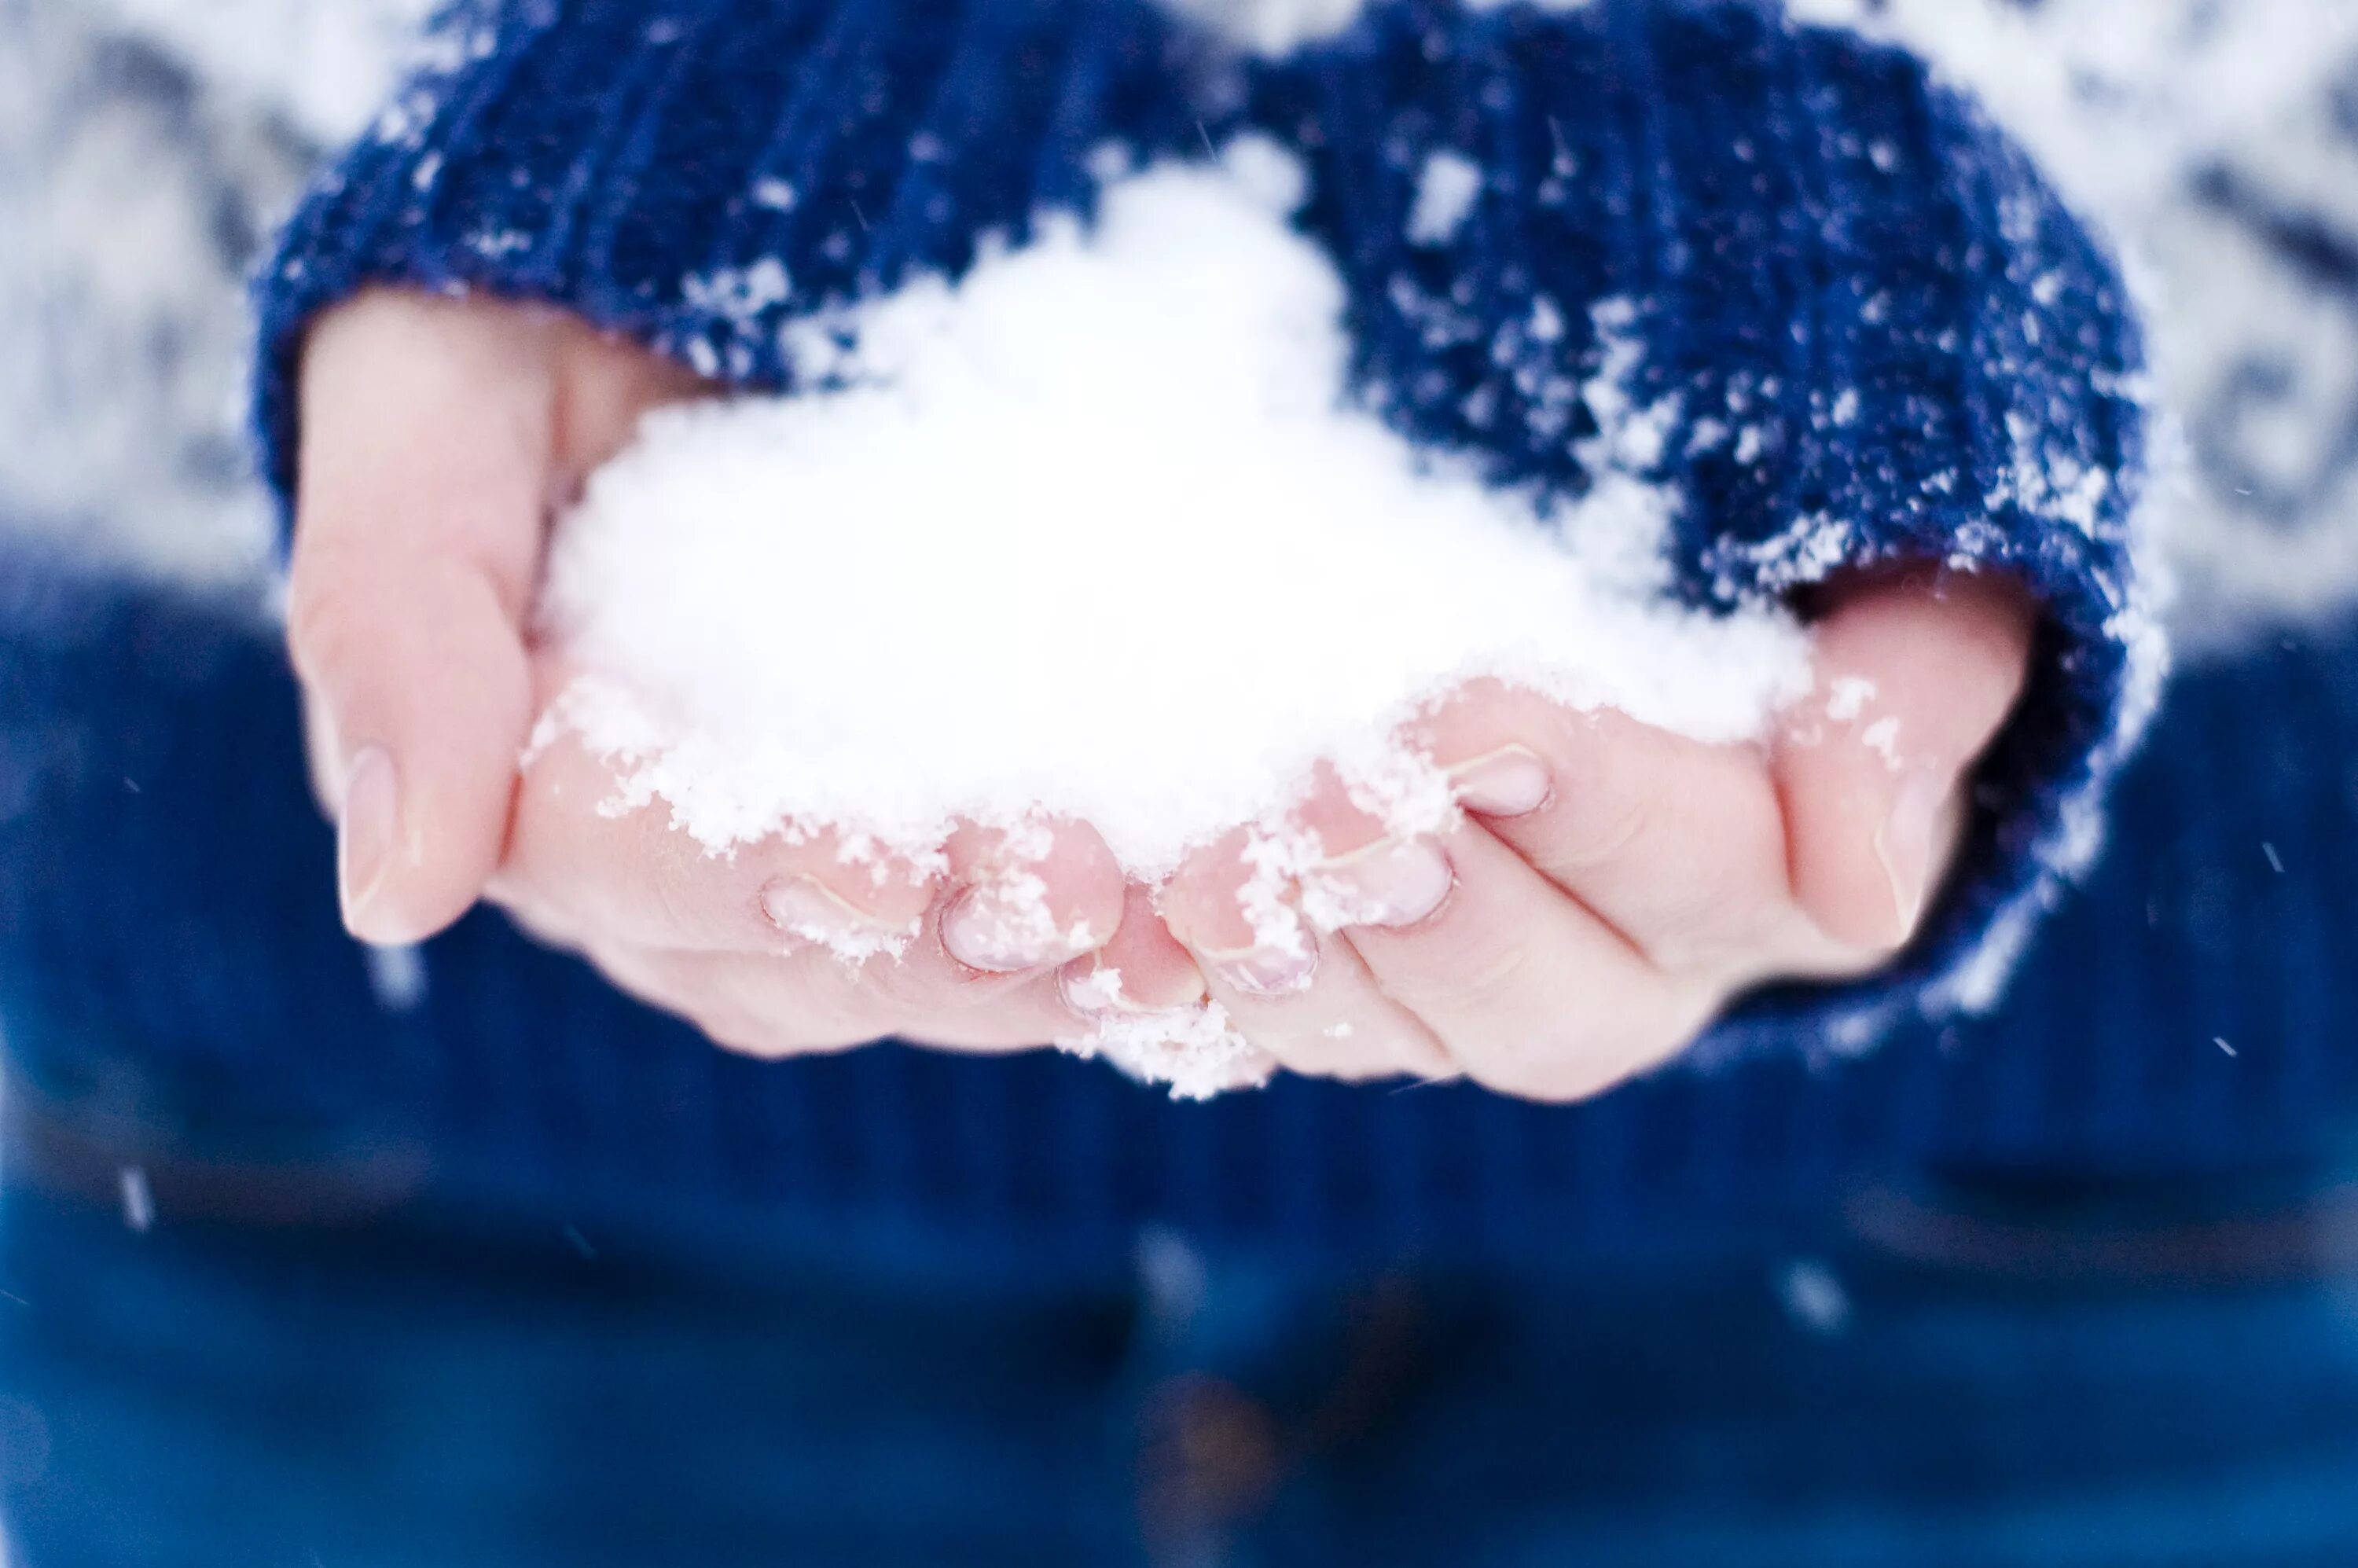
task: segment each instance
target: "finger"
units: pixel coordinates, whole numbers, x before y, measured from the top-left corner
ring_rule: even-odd
[[[861,967],[861,980],[877,987],[904,1022],[897,1032],[921,1044],[993,1049],[1051,1044],[1074,1033],[1074,1015],[1064,1000],[1059,970],[1113,939],[1122,921],[1128,889],[1121,870],[1101,838],[1083,825],[1048,821],[1010,829],[965,827],[953,833],[945,849],[945,889],[927,917],[926,931],[899,957],[872,959]]]
[[[1321,934],[1301,912],[1301,889],[1293,871],[1278,871],[1249,831],[1233,834],[1184,864],[1161,896],[1162,910],[1173,935],[1188,947],[1214,1000],[1225,1009],[1237,1033],[1288,1068],[1302,1075],[1354,1080],[1406,1073],[1427,1080],[1455,1076],[1456,1065],[1423,1026],[1383,994],[1348,942]],[[1395,902],[1406,881],[1380,864],[1380,852],[1362,867],[1368,883],[1389,890]],[[1370,909],[1379,894],[1351,890],[1356,908]],[[1346,888],[1331,879],[1321,891],[1329,902],[1346,896]],[[1434,895],[1411,887],[1412,902],[1429,904]],[[1314,849],[1303,871],[1318,866]]]
[[[608,979],[641,1001],[688,1022],[724,1049],[766,1059],[836,1052],[870,1043],[894,1033],[899,1018],[876,988],[859,984],[856,969],[812,953],[770,957],[737,954],[671,952],[600,943],[589,955]]]
[[[989,974],[1016,974],[1055,968],[1107,944],[1122,923],[1128,887],[1120,865],[1099,835],[1084,824],[1040,822],[1011,829],[967,827],[954,833],[947,847],[951,886],[940,919],[941,943],[951,957],[969,969]]]
[[[588,475],[620,453],[635,437],[644,416],[651,409],[713,395],[715,386],[685,367],[627,339],[601,332],[574,316],[553,312],[546,318],[553,373],[551,506],[559,509],[576,503]]]
[[[1060,973],[1060,984],[1068,1005],[1085,1022],[1109,1016],[1162,1014],[1195,1007],[1207,999],[1205,980],[1192,955],[1171,933],[1158,910],[1153,890],[1134,882],[1126,889],[1123,914],[1113,938],[1100,950],[1070,962]]]
[[[1467,820],[1440,841],[1455,874],[1452,893],[1432,914],[1412,926],[1353,925],[1346,936],[1385,996],[1419,1020],[1472,1078],[1501,1092],[1552,1103],[1589,1098],[1669,1058],[1696,1036],[1721,1002],[1717,989],[1667,977],[1586,908],[1563,892],[1476,821]]]
[[[473,902],[501,855],[518,756],[531,719],[529,677],[519,627],[538,561],[550,452],[550,370],[537,338],[506,315],[375,295],[322,319],[305,358],[297,517],[289,589],[288,637],[294,662],[328,730],[324,770],[340,817],[340,871],[347,924],[362,939],[390,944],[421,939],[455,919]]]
[[[1419,1022],[1452,1060],[1479,1082],[1524,1098],[1562,1100],[1592,1095],[1678,1049],[1711,1011],[1710,988],[1677,986],[1609,925],[1547,881],[1475,820],[1463,820],[1433,835],[1406,837],[1369,814],[1331,776],[1322,779],[1296,814],[1320,848],[1321,860],[1304,874],[1305,903],[1325,925],[1336,925],[1383,996]]]
[[[765,1057],[839,1050],[888,1038],[946,1049],[995,1054],[1040,1048],[1070,1032],[1071,1019],[1061,1011],[1053,976],[991,977],[956,994],[912,1004],[878,979],[905,961],[879,957],[854,966],[821,950],[803,949],[774,956],[594,948],[600,968],[644,999],[689,1020],[727,1048]]]
[[[676,824],[669,803],[657,798],[632,807],[612,763],[586,747],[576,734],[562,730],[536,747],[525,764],[504,860],[489,888],[493,897],[512,910],[642,948],[775,954],[796,946],[817,946],[849,960],[904,950],[918,937],[942,882],[940,868],[824,830],[791,838],[781,833],[716,854]]]
[[[600,945],[665,951],[665,974],[728,977],[731,998],[671,997],[671,1007],[706,1022],[713,1008],[772,1016],[772,1036],[797,1050],[847,1043],[850,1032],[895,1033],[929,1044],[994,1048],[1046,1044],[1075,1032],[1056,974],[1061,966],[1110,938],[1122,921],[1124,881],[1100,838],[1078,825],[1043,826],[1023,833],[962,828],[932,860],[886,853],[824,829],[794,841],[774,836],[717,857],[676,826],[663,800],[619,809],[623,791],[610,764],[567,734],[542,746],[528,765],[507,861],[492,885],[497,897],[530,925]],[[766,956],[761,964],[695,966],[673,958]]]
[[[366,940],[416,941],[464,912],[498,860],[529,713],[522,628],[552,507],[568,501],[588,470],[621,449],[647,408],[693,394],[700,384],[683,369],[550,311],[476,302],[452,303],[381,292],[328,316],[314,329],[304,365],[302,448],[289,603],[289,641],[313,719],[315,775],[340,822],[340,869],[348,924]]]
[[[1076,1024],[1059,1043],[1087,1054],[1102,1056],[1121,1070],[1148,1083],[1169,1084],[1181,1098],[1200,1098],[1266,1082],[1281,1065],[1245,1038],[1223,1009],[1217,1007],[1195,958],[1172,934],[1159,912],[1154,890],[1134,881],[1129,888],[1121,925],[1104,949],[1068,964],[1060,974],[1060,988]]]
[[[1880,583],[1858,592],[1816,627],[1816,687],[1781,724],[1772,767],[1786,821],[1793,892],[1800,907],[1833,938],[1870,953],[1889,953],[1909,939],[1953,850],[1969,773],[2017,703],[2026,680],[2033,625],[2032,609],[2017,586],[1997,577],[1945,577]]]
[[[1764,750],[1756,746],[1706,745],[1610,711],[1577,712],[1524,690],[1485,680],[1475,683],[1411,728],[1411,740],[1449,772],[1461,804],[1538,871],[1667,969],[1718,974],[1751,968],[1816,936],[1789,903],[1783,816]]]

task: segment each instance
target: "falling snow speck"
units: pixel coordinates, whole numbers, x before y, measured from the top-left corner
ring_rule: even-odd
[[[124,1166],[118,1172],[118,1183],[124,1223],[135,1233],[145,1234],[152,1227],[156,1217],[156,1209],[147,1174],[142,1166]]]
[[[1451,243],[1472,211],[1483,184],[1481,168],[1459,153],[1444,150],[1433,153],[1422,165],[1406,236],[1415,245],[1438,245]]]
[[[1834,1336],[1844,1332],[1852,1321],[1853,1306],[1849,1292],[1829,1265],[1815,1260],[1799,1260],[1788,1264],[1778,1279],[1778,1293],[1789,1315],[1797,1325],[1820,1336]]]
[[[364,950],[365,965],[372,991],[381,1007],[391,1013],[409,1012],[420,1006],[427,995],[429,980],[423,951],[414,946],[370,946]]]

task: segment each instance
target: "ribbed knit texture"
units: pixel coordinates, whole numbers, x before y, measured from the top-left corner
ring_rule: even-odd
[[[1936,1015],[1985,1001],[2059,883],[2084,864],[2103,785],[2140,728],[2160,674],[2131,530],[2143,480],[2142,346],[2114,265],[1973,103],[1931,84],[1920,61],[1837,32],[1791,27],[1774,5],[1628,0],[1559,14],[1520,5],[1474,16],[1445,1],[1377,5],[1356,29],[1259,78],[1251,119],[1307,158],[1313,194],[1303,222],[1345,271],[1361,391],[1418,440],[1478,455],[1499,482],[1578,494],[1599,412],[1567,399],[1566,363],[1600,364],[1628,333],[1632,403],[1677,408],[1658,460],[1615,454],[1685,498],[1675,562],[1691,599],[1720,604],[1804,588],[1840,569],[1905,558],[2005,568],[2038,589],[2050,617],[2028,701],[1980,776],[1970,849],[1923,944],[1871,985],[1765,997],[1719,1033],[1707,1052],[1754,1044],[1862,1045],[1910,1010]],[[1434,153],[1455,153],[1484,170],[1480,199],[1447,244],[1415,243],[1411,217],[1421,174]]]
[[[1635,395],[1677,410],[1661,450],[1621,458],[1683,495],[1673,562],[1685,594],[1706,604],[1802,588],[1842,567],[1926,556],[2018,572],[2049,609],[2030,698],[1985,773],[1967,859],[1920,948],[1876,982],[1757,998],[1681,1068],[1581,1111],[1545,1111],[1466,1089],[1373,1090],[1292,1083],[1205,1109],[1176,1108],[1084,1064],[957,1061],[890,1047],[767,1067],[728,1058],[481,914],[431,951],[424,1005],[386,1011],[335,925],[326,833],[310,826],[287,678],[272,656],[183,611],[68,598],[7,654],[12,714],[101,713],[26,813],[2,825],[0,1013],[40,1096],[261,1161],[381,1143],[415,1149],[443,1191],[475,1205],[584,1208],[658,1227],[795,1227],[1102,1256],[1145,1221],[1287,1245],[1537,1251],[1758,1211],[1866,1162],[1962,1154],[2163,1162],[2248,1149],[2299,1106],[2193,1115],[2192,1079],[2136,1033],[2146,958],[2109,925],[2088,938],[2122,982],[2108,995],[2038,992],[1970,1070],[1927,1046],[1932,1020],[1976,1000],[2095,842],[2096,803],[2146,708],[2131,521],[2140,449],[2136,344],[2112,268],[2013,149],[1903,54],[1787,24],[1752,0],[1606,1],[1567,14],[1382,4],[1343,38],[1278,62],[1247,61],[1131,0],[524,0],[460,8],[429,70],[303,209],[264,281],[259,420],[274,482],[292,493],[294,380],[304,324],[373,282],[551,300],[748,388],[789,387],[778,327],[929,269],[957,273],[990,232],[1020,240],[1041,210],[1088,211],[1102,154],[1201,159],[1241,129],[1293,149],[1312,177],[1302,228],[1327,247],[1348,287],[1358,395],[1425,446],[1472,452],[1500,482],[1576,495],[1600,411],[1562,398],[1628,340]],[[1408,216],[1421,169],[1445,150],[1484,169],[1481,198],[1447,244],[1411,243]],[[1896,1031],[1881,1053],[1850,1066],[1829,1059]],[[2346,690],[2306,718],[2351,724]]]

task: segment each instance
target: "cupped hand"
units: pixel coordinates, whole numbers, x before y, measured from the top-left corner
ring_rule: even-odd
[[[964,1048],[1022,1048],[1076,1033],[1056,970],[1112,935],[1132,895],[1102,840],[1084,825],[1047,824],[1021,834],[962,830],[927,864],[845,856],[833,838],[767,839],[718,858],[673,827],[661,804],[615,816],[621,787],[609,766],[568,738],[526,752],[536,719],[569,681],[559,654],[535,644],[531,618],[548,530],[592,470],[623,448],[646,411],[708,390],[671,362],[551,309],[376,292],[322,318],[305,350],[297,516],[289,585],[288,639],[307,704],[315,779],[339,826],[339,871],[345,923],[361,940],[392,946],[430,937],[487,894],[542,936],[585,953],[623,987],[696,1022],[722,1044],[763,1054],[838,1048],[892,1034]]]
[[[315,781],[339,823],[339,871],[345,922],[357,937],[384,946],[418,941],[446,927],[476,902],[504,854],[523,750],[535,717],[535,674],[527,633],[550,521],[594,467],[621,449],[644,410],[697,394],[696,380],[655,357],[602,339],[555,310],[376,292],[323,317],[310,333],[303,364],[297,516],[288,588],[287,640],[305,696]]]
[[[1109,966],[1120,973],[1119,997],[1101,979],[1080,993],[1109,1006],[1154,1007],[1192,990],[1199,974],[1241,1033],[1291,1070],[1341,1077],[1465,1076],[1499,1091],[1548,1101],[1584,1098],[1671,1057],[1741,992],[1769,979],[1855,977],[1885,965],[1911,937],[1957,847],[1974,765],[2017,702],[2027,674],[2034,618],[2025,595],[2006,580],[1920,574],[1855,585],[1815,630],[1815,690],[1784,715],[1768,744],[1706,746],[1606,711],[1585,716],[1489,683],[1470,687],[1419,727],[1418,743],[1450,772],[1466,815],[1434,836],[1395,838],[1331,778],[1314,791],[1285,832],[1241,831],[1184,867],[1162,899],[1163,915],[1193,962],[1184,968],[1122,945],[1073,967],[1067,989]]]

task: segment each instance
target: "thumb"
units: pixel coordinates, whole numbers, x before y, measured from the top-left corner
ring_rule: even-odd
[[[1786,717],[1773,765],[1786,818],[1793,896],[1822,931],[1848,947],[1877,954],[1895,950],[1910,939],[1953,853],[1966,812],[1969,773],[2013,709],[2027,677],[2035,613],[2019,586],[2002,577],[1882,579],[1853,593],[1815,628],[1817,679],[1813,694]]]
[[[423,940],[459,918],[477,899],[502,852],[533,703],[523,626],[544,540],[552,447],[552,375],[545,330],[529,315],[506,308],[374,295],[324,318],[313,331],[304,363],[299,486],[288,604],[288,645],[313,718],[317,768],[339,827],[339,873],[346,925],[362,940],[388,945]]]

